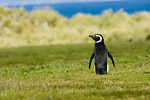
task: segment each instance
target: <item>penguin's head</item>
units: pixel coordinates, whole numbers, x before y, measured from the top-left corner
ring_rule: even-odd
[[[104,39],[101,34],[96,34],[92,35],[89,35],[89,37],[93,38],[93,41],[94,39],[96,43],[104,43]]]

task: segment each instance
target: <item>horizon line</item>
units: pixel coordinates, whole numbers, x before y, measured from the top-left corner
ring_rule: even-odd
[[[35,4],[33,5],[46,4],[56,4],[71,3],[77,3],[92,2],[112,2],[125,1],[129,1],[127,0],[77,0],[73,1],[75,0],[71,1],[67,0],[57,1],[51,1],[47,0],[45,1],[39,0],[35,2],[34,0],[29,0],[31,1],[27,0],[26,0],[22,2],[23,1],[19,2],[15,3],[17,2],[13,2],[11,1],[7,2],[7,0],[3,1],[5,2],[0,1],[0,6],[19,6],[17,5],[23,6],[27,5],[31,5]],[[16,1],[18,0],[14,0]]]

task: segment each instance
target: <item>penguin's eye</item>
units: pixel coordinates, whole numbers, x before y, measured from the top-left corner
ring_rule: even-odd
[[[97,41],[100,40],[100,37],[96,36],[96,39]]]

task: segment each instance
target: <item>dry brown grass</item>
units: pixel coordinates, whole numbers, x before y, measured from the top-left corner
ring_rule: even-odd
[[[23,8],[18,9],[14,9],[2,8],[1,6],[0,11],[0,47],[9,47],[29,45],[37,45],[58,44],[79,43],[84,43],[93,42],[88,37],[89,34],[99,33],[103,35],[106,41],[126,41],[130,39],[133,39],[133,41],[143,41],[147,38],[150,33],[150,13],[148,12],[143,12],[130,15],[122,11],[119,11],[113,14],[111,10],[105,12],[101,15],[97,16],[85,15],[80,13],[76,15],[72,18],[71,19],[67,19],[62,16],[60,16],[57,12],[50,10],[52,9],[36,10],[29,13],[24,10]]]

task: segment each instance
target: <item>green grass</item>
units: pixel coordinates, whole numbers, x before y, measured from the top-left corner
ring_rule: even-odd
[[[95,75],[93,65],[91,70],[88,69],[88,62],[93,49],[93,44],[83,44],[61,45],[37,46],[0,49],[0,100],[149,100],[150,98],[150,42],[141,42],[123,43],[106,43],[109,50],[113,56],[117,67],[113,68],[110,59],[109,64],[110,69],[109,74],[105,75]]]

